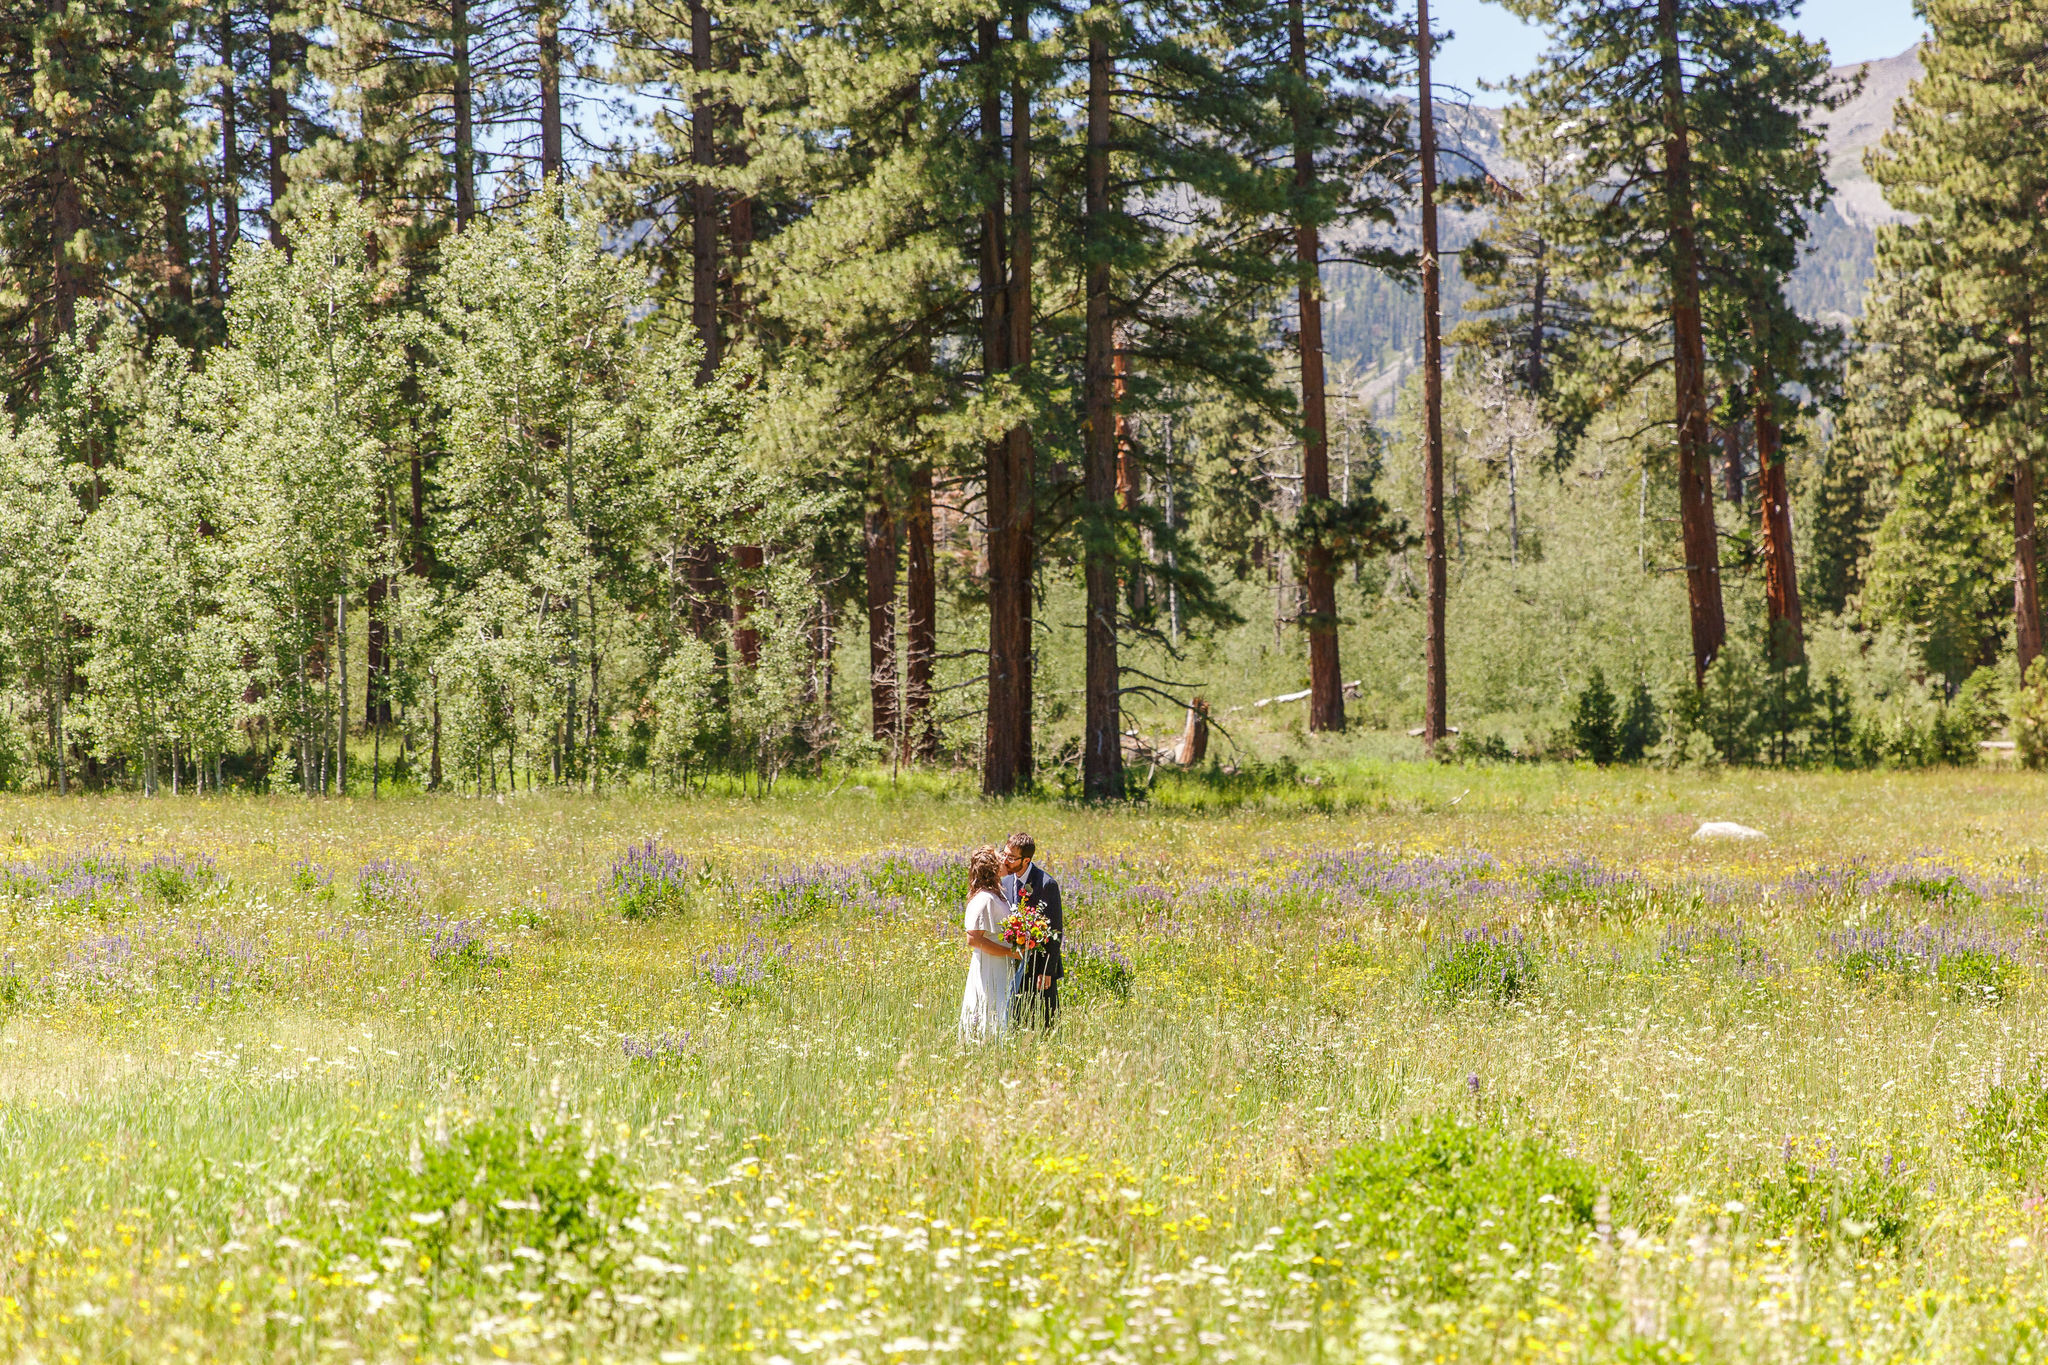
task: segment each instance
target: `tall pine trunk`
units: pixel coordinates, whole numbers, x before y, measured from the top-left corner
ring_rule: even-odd
[[[1330,498],[1326,398],[1319,268],[1320,242],[1310,203],[1317,181],[1308,94],[1308,70],[1303,0],[1289,0],[1290,71],[1294,79],[1294,166],[1299,218],[1296,225],[1301,399],[1303,416],[1303,493],[1311,507]],[[1314,731],[1342,731],[1345,719],[1339,648],[1335,578],[1328,547],[1320,542],[1307,546],[1304,565],[1310,682],[1309,728]]]
[[[192,282],[192,252],[188,216],[190,183],[180,173],[166,176],[162,197],[164,218],[168,292],[177,303],[189,307],[194,301]]]
[[[559,37],[559,12],[550,4],[543,4],[537,19],[537,49],[541,154],[541,175],[544,184],[554,182],[563,172],[561,81],[561,45]]]
[[[2014,556],[2014,641],[2021,678],[2043,650],[2041,610],[2039,596],[2036,515],[2037,483],[2030,451],[2023,444],[2014,460],[2013,478]],[[2029,317],[2022,315],[2012,349],[2015,384],[2023,411],[2032,401],[2033,372]]]
[[[933,677],[936,652],[936,569],[931,465],[922,460],[911,470],[909,494],[903,525],[906,553],[904,736],[902,755],[909,761],[930,762],[938,757],[939,739],[934,711]]]
[[[1111,65],[1107,36],[1098,17],[1089,32],[1086,120],[1086,186],[1084,236],[1086,263],[1084,394],[1086,417],[1084,476],[1085,688],[1083,790],[1092,799],[1111,799],[1123,796],[1118,644],[1117,463],[1114,345],[1109,254],[1109,147],[1111,135]]]
[[[470,47],[471,37],[468,0],[451,0],[451,47],[455,221],[458,232],[468,226],[476,212],[474,137],[474,85]]]
[[[869,680],[872,738],[893,747],[900,739],[897,700],[897,659],[895,621],[897,574],[897,552],[895,527],[881,481],[884,477],[871,463],[869,493],[864,519],[866,609],[869,645]]]
[[[1035,495],[1034,450],[1029,427],[1020,423],[985,447],[989,610],[988,697],[984,741],[983,793],[1006,796],[1032,779],[1032,575],[1035,557]],[[1006,220],[1003,183],[1002,92],[993,68],[1000,31],[992,18],[981,23],[978,36],[985,80],[980,110],[983,155],[991,173],[992,197],[982,216],[979,261],[983,366],[990,379],[1005,372],[1023,378],[1029,366],[1031,286],[1029,103],[1020,80],[1011,87],[1008,197],[1011,211]],[[1012,44],[1029,41],[1028,17],[1022,9],[1013,18]]]
[[[1717,529],[1710,466],[1710,441],[1700,297],[1700,275],[1692,183],[1690,132],[1686,119],[1676,0],[1658,0],[1661,90],[1664,121],[1664,186],[1673,275],[1670,281],[1681,528],[1686,568],[1695,681],[1703,685],[1706,671],[1723,647],[1726,629],[1719,566]]]
[[[745,544],[734,547],[733,561],[739,571],[740,583],[731,593],[734,649],[740,663],[750,669],[759,662],[760,640],[758,629],[748,624],[758,601],[758,590],[753,584],[765,563],[765,548],[757,544]]]
[[[701,346],[699,383],[708,383],[722,360],[721,332],[718,316],[718,196],[710,174],[716,164],[715,113],[711,96],[701,84],[693,94],[690,117],[690,157],[697,174],[691,186],[691,217],[692,323]],[[711,16],[707,5],[698,0],[691,5],[691,68],[700,80],[712,71]]]
[[[1446,648],[1447,548],[1444,518],[1440,285],[1436,206],[1436,156],[1431,69],[1433,39],[1429,26],[1427,0],[1418,0],[1419,157],[1424,347],[1423,373],[1425,429],[1424,436],[1425,680],[1423,739],[1429,749],[1447,734],[1447,659]]]
[[[221,175],[221,256],[223,261],[232,254],[239,241],[241,228],[240,181],[242,170],[239,153],[239,108],[234,67],[235,55],[234,0],[221,0],[218,41],[224,73],[221,81],[219,112],[221,135],[220,151]],[[215,270],[214,293],[217,298],[224,295],[223,269],[218,263]]]
[[[1799,667],[1805,662],[1802,610],[1797,582],[1791,511],[1782,453],[1782,440],[1773,399],[1775,376],[1762,367],[1754,376],[1753,413],[1758,464],[1757,485],[1760,508],[1760,527],[1770,651],[1773,663],[1780,668]]]
[[[270,245],[283,249],[287,244],[280,209],[288,186],[285,163],[289,150],[289,109],[287,97],[292,61],[292,34],[280,26],[280,0],[266,0],[266,104],[268,127],[266,131],[267,213]]]
[[[51,299],[50,332],[43,340],[42,354],[47,356],[57,340],[75,332],[76,306],[84,285],[68,248],[85,225],[81,181],[85,171],[85,146],[79,138],[69,135],[64,115],[49,118],[54,144],[48,152],[52,219]],[[67,65],[84,60],[86,55],[63,48],[48,54],[53,64]],[[66,7],[65,0],[48,0],[51,15],[63,15]],[[52,26],[62,32],[66,26],[60,22]]]

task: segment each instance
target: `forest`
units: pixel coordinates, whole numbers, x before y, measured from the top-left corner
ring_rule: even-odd
[[[2048,4],[1923,0],[1918,72],[1856,171],[1882,190],[1882,222],[1843,216],[1826,125],[1863,87],[1795,28],[1792,0],[1506,0],[1546,33],[1546,57],[1478,110],[1431,83],[1428,10],[1317,0],[911,0],[19,0],[0,10],[0,401],[0,785],[60,793],[767,786],[832,765],[972,773],[982,792],[1130,796],[1168,767],[1233,775],[1330,736],[1443,759],[1889,766],[2048,759],[2036,530],[2044,418],[2031,338],[2048,324]]]

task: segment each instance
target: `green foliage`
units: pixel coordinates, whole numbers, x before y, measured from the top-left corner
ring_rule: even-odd
[[[408,1161],[387,1168],[369,1193],[361,1220],[334,1230],[335,1247],[374,1256],[382,1238],[409,1242],[439,1268],[457,1254],[471,1260],[521,1247],[539,1251],[580,1249],[598,1242],[636,1203],[613,1157],[580,1129],[502,1110],[446,1134],[431,1136]]]
[[[1895,1154],[1859,1150],[1840,1158],[1833,1152],[1795,1152],[1789,1143],[1781,1170],[1758,1177],[1748,1192],[1748,1215],[1753,1225],[1774,1236],[1796,1235],[1820,1253],[1838,1246],[1854,1254],[1902,1250],[1912,1230],[1917,1174]]]
[[[1615,729],[1615,756],[1620,761],[1628,763],[1640,762],[1656,747],[1662,738],[1663,726],[1656,702],[1645,682],[1638,678],[1631,689],[1626,707]]]
[[[161,855],[143,864],[134,875],[138,886],[166,905],[177,905],[215,889],[221,884],[221,877],[210,859],[198,859],[172,855]]]
[[[1600,669],[1596,667],[1575,702],[1570,728],[1572,745],[1581,756],[1601,766],[1606,766],[1619,755],[1620,747],[1615,700]],[[1641,746],[1637,746],[1637,758],[1641,756]]]
[[[2012,706],[2011,729],[2017,755],[2025,767],[2037,769],[2048,765],[2048,658],[2036,660],[2028,670],[2023,683],[2015,695]]]
[[[1474,996],[1500,1004],[1517,999],[1535,989],[1539,973],[1538,960],[1524,947],[1520,932],[1484,929],[1463,932],[1455,942],[1440,942],[1427,954],[1420,984],[1425,993],[1450,1001]]]
[[[2036,1180],[2048,1160],[2048,1082],[2034,1069],[2022,1081],[1992,1083],[1983,1102],[1968,1105],[1967,1119],[1960,1137],[1962,1148],[1970,1160],[1983,1168],[2024,1181]]]
[[[1415,1121],[1384,1139],[1340,1148],[1307,1188],[1303,1209],[1288,1224],[1282,1241],[1288,1253],[1299,1253],[1324,1296],[1341,1300],[1375,1291],[1423,1302],[1463,1299],[1482,1275],[1504,1279],[1548,1261],[1566,1261],[1593,1221],[1598,1184],[1596,1171],[1538,1136],[1511,1136],[1497,1124],[1444,1113]]]
[[[1064,986],[1071,991],[1078,987],[1077,997],[1081,999],[1098,996],[1128,1003],[1137,974],[1128,956],[1113,945],[1095,945],[1079,941],[1062,944],[1062,957],[1066,970]]]
[[[1870,622],[1910,627],[1917,634],[1927,666],[1957,684],[1996,656],[2003,624],[2010,611],[2010,587],[2000,588],[1999,578],[2011,554],[2011,537],[1982,493],[1952,459],[1938,458],[1910,465],[1899,484],[1896,503],[1876,532],[1866,570],[1862,606]]]

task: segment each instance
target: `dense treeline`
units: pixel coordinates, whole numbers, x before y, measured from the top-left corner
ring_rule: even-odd
[[[775,774],[834,754],[974,765],[995,794],[1066,773],[1092,796],[1121,793],[1138,717],[1171,715],[1264,591],[1315,728],[1411,723],[1380,646],[1400,633],[1376,604],[1415,596],[1411,527],[1445,524],[1443,481],[1418,505],[1406,473],[1421,418],[1385,408],[1399,374],[1327,366],[1326,271],[1385,314],[1419,277],[1413,72],[1428,40],[1399,12],[1313,0],[1117,0],[877,7],[860,0],[426,0],[413,4],[73,0],[0,9],[6,450],[0,470],[0,774],[8,783],[358,790],[387,781],[470,788]],[[1507,570],[1526,576],[1573,542],[1540,518],[1626,466],[1634,471],[1637,572],[1683,577],[1691,664],[1662,707],[1681,729],[1751,669],[1758,694],[1808,696],[1812,631],[1900,633],[1944,686],[2003,659],[2015,677],[2041,652],[2034,549],[2039,184],[2048,173],[2024,69],[2044,48],[2038,15],[1932,0],[1925,75],[1871,171],[1913,221],[1881,233],[1869,312],[1855,339],[1796,310],[1788,282],[1830,193],[1814,122],[1845,98],[1784,0],[1516,0],[1552,37],[1552,56],[1517,86],[1502,148],[1445,147],[1435,163],[1447,202],[1483,230],[1452,234],[1464,315],[1449,362],[1451,614],[1483,611],[1486,551],[1464,533],[1475,498],[1505,488]],[[840,662],[857,649],[864,724],[850,731]],[[1583,695],[1585,658],[1552,684],[1557,708]],[[1784,757],[1786,745],[1719,745],[1725,758]],[[1344,655],[1377,673],[1346,689]]]

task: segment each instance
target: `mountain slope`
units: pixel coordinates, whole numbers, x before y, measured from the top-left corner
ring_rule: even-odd
[[[1895,57],[1834,67],[1831,74],[1845,84],[1861,78],[1861,88],[1843,107],[1821,121],[1834,200],[1814,221],[1806,253],[1787,290],[1791,301],[1804,316],[1845,325],[1860,315],[1865,284],[1873,270],[1876,229],[1899,218],[1864,169],[1864,155],[1891,126],[1893,109],[1921,70],[1917,45]],[[1332,358],[1367,375],[1366,386],[1378,395],[1392,387],[1375,376],[1398,377],[1419,362],[1421,321],[1420,299],[1412,288],[1360,267],[1339,265],[1327,270],[1327,343]],[[1446,104],[1438,107],[1447,149],[1441,173],[1447,177],[1472,174],[1476,164],[1512,176],[1502,139],[1503,110]],[[1485,227],[1484,213],[1445,213],[1443,222],[1445,330],[1455,325],[1473,291],[1462,281],[1453,252]],[[1418,233],[1412,212],[1398,224],[1395,232],[1412,246]]]

